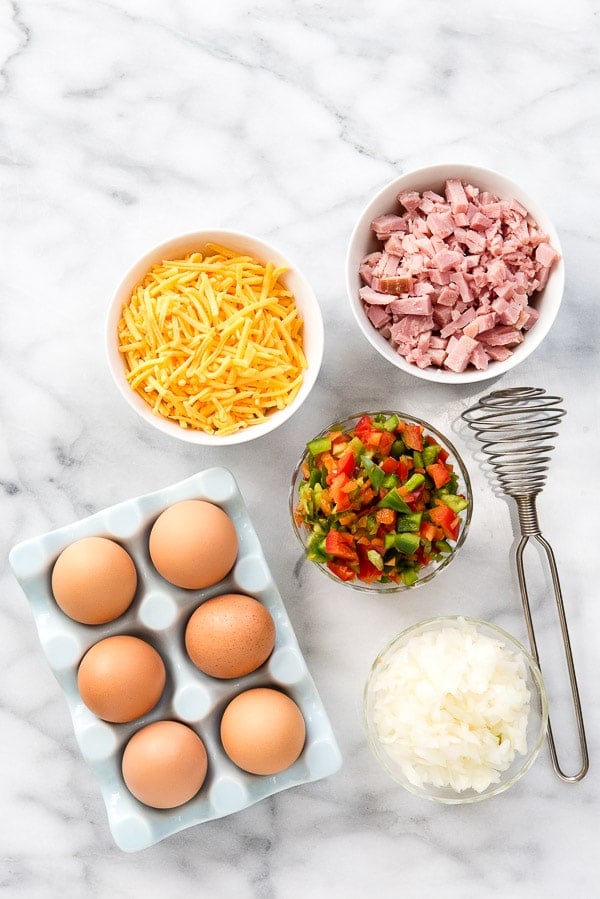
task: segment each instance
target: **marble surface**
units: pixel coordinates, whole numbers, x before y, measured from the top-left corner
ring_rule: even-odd
[[[0,896],[208,896],[275,899],[307,897],[546,897],[595,895],[600,871],[597,848],[599,731],[596,698],[598,609],[597,488],[592,473],[599,435],[597,274],[600,180],[595,158],[600,139],[600,19],[593,0],[486,3],[403,2],[225,2],[208,6],[184,0],[163,3],[2,0],[0,4],[0,166],[1,180],[0,478],[3,557],[0,612],[1,853]],[[461,613],[487,618],[526,639],[512,554],[517,532],[514,509],[494,494],[458,415],[496,383],[440,387],[389,369],[362,337],[347,305],[343,274],[345,250],[354,220],[371,194],[405,169],[445,161],[468,161],[498,169],[526,187],[552,215],[561,238],[567,271],[565,298],[554,327],[541,347],[498,386],[539,385],[564,397],[566,412],[539,507],[542,528],[557,552],[589,739],[591,772],[576,786],[558,781],[545,748],[524,781],[490,802],[455,808],[421,802],[390,782],[370,755],[361,726],[361,691],[370,664],[381,645],[405,626],[431,615]],[[343,753],[343,768],[326,780],[287,790],[237,814],[181,832],[144,852],[127,856],[112,843],[99,790],[77,747],[66,702],[43,656],[28,604],[5,561],[12,545],[134,496],[159,489],[216,463],[230,468],[238,481]],[[117,394],[104,362],[103,327],[108,299],[125,268],[146,249],[173,234],[213,226],[245,230],[277,244],[304,270],[319,297],[326,325],[325,359],[317,384],[302,411],[268,438],[218,452],[169,439],[140,422]],[[287,482],[305,440],[334,417],[378,405],[421,415],[449,434],[466,457],[475,490],[475,512],[468,540],[455,563],[436,580],[405,597],[372,599],[334,584],[303,562],[287,516]],[[531,561],[535,613],[557,737],[566,768],[579,766],[549,581],[534,554]]]

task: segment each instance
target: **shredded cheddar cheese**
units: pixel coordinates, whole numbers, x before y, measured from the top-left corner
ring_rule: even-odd
[[[303,324],[292,293],[280,281],[286,269],[267,262],[264,266],[256,260],[216,244],[208,244],[205,255],[195,252],[184,258],[154,265],[124,305],[118,327],[119,347],[126,364],[128,383],[157,414],[177,422],[181,426],[223,436],[266,420],[272,412],[289,406],[300,388],[307,364],[303,349]]]

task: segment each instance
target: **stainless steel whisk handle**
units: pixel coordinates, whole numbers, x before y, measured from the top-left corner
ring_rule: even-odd
[[[535,539],[545,552],[552,579],[579,738],[581,765],[579,771],[571,775],[564,773],[559,762],[550,720],[548,724],[548,742],[553,767],[557,775],[564,781],[573,783],[581,780],[589,769],[589,759],[580,699],[556,561],[551,546],[541,533],[537,517],[536,500],[545,483],[549,453],[554,447],[548,442],[558,434],[554,429],[565,414],[560,397],[548,396],[543,388],[517,387],[493,392],[481,398],[477,404],[463,412],[462,416],[482,444],[482,450],[494,470],[501,489],[515,500],[518,509],[521,537],[516,549],[516,565],[525,620],[532,654],[539,666],[540,662],[527,587],[523,554],[526,546],[531,538]]]
[[[534,497],[517,497],[517,502],[522,535],[515,552],[517,572],[525,620],[531,651],[539,667],[541,668],[527,587],[523,554],[526,546],[531,538],[535,539],[544,550],[551,574],[571,690],[574,709],[578,732],[581,757],[581,767],[577,773],[569,775],[562,770],[558,757],[550,719],[548,723],[547,738],[552,763],[555,773],[565,782],[574,783],[583,779],[589,770],[589,758],[581,705],[570,640],[556,561],[551,545],[538,529]]]

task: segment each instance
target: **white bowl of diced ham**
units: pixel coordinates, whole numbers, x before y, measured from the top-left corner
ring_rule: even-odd
[[[564,267],[558,233],[539,203],[509,178],[492,170],[465,164],[435,165],[408,173],[387,184],[367,205],[352,233],[346,261],[347,290],[353,311],[363,333],[378,352],[398,368],[426,380],[450,383],[467,383],[500,376],[530,355],[546,336],[557,315],[564,291]]]

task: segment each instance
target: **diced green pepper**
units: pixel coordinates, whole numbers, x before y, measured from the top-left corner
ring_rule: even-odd
[[[440,452],[441,452],[441,446],[437,444],[426,444],[423,449],[422,454],[424,466],[425,467],[436,462]]]
[[[384,538],[384,546],[386,551],[393,549],[398,551],[406,555],[412,555],[419,547],[420,543],[420,539],[419,535],[413,532],[409,532],[395,533],[391,532],[386,534]]]
[[[389,532],[384,535],[384,544],[385,550],[393,549],[395,545],[395,538],[396,534],[393,532]]]
[[[310,473],[309,482],[308,482],[311,488],[314,488],[316,484],[322,484],[322,479],[321,481],[322,475],[320,469],[316,468],[313,468]]]
[[[389,508],[402,513],[409,513],[411,512],[410,508],[398,493],[397,488],[392,488],[382,499],[378,504],[378,507],[383,508]]]
[[[404,487],[406,491],[411,492],[415,490],[423,484],[425,479],[424,475],[416,471],[409,479],[405,484]]]
[[[400,439],[396,439],[393,444],[391,448],[391,456],[397,459],[405,453],[406,449],[404,442]]]
[[[450,544],[446,541],[442,540],[437,540],[439,541],[435,541],[434,545],[437,551],[441,553],[448,553],[452,552],[452,548]]]
[[[377,492],[382,486],[386,476],[382,469],[367,456],[365,454],[362,458],[362,463],[371,482]]]
[[[418,469],[419,468],[424,468],[424,463],[423,454],[417,450],[413,450],[413,460],[414,468]]]
[[[355,459],[359,459],[364,452],[364,445],[361,440],[357,437],[353,437],[348,444],[347,449],[352,451]]]
[[[370,513],[367,517],[366,526],[367,531],[370,536],[376,534],[379,528],[379,524],[375,515]]]
[[[422,513],[413,513],[405,515],[398,516],[396,522],[396,529],[397,533],[418,531],[420,529],[422,521]]]
[[[468,500],[460,495],[444,493],[438,497],[456,514],[457,514],[467,508],[468,504]]]
[[[382,572],[384,566],[382,557],[380,553],[375,550],[371,549],[367,551],[367,557],[373,566]]]
[[[415,568],[405,568],[401,573],[401,578],[406,586],[413,586],[417,582],[418,578],[418,573]]]
[[[406,532],[402,533],[395,534],[394,544],[396,549],[408,555],[415,553],[420,544],[420,538],[417,533]]]
[[[331,450],[331,439],[327,437],[320,438],[317,438],[307,443],[307,448],[310,453],[314,457],[324,452]]]
[[[383,421],[382,426],[383,430],[392,432],[395,431],[399,423],[399,419],[397,415],[393,414],[387,418]]]
[[[312,487],[306,482],[302,482],[299,487],[298,494],[299,505],[305,517],[312,518],[314,511],[314,495]]]
[[[322,536],[312,535],[307,544],[307,558],[312,561],[325,562],[331,558],[325,549],[325,537]]]
[[[387,489],[390,489],[394,487],[397,487],[399,483],[399,479],[397,475],[392,473],[386,475],[382,483],[382,486]]]

